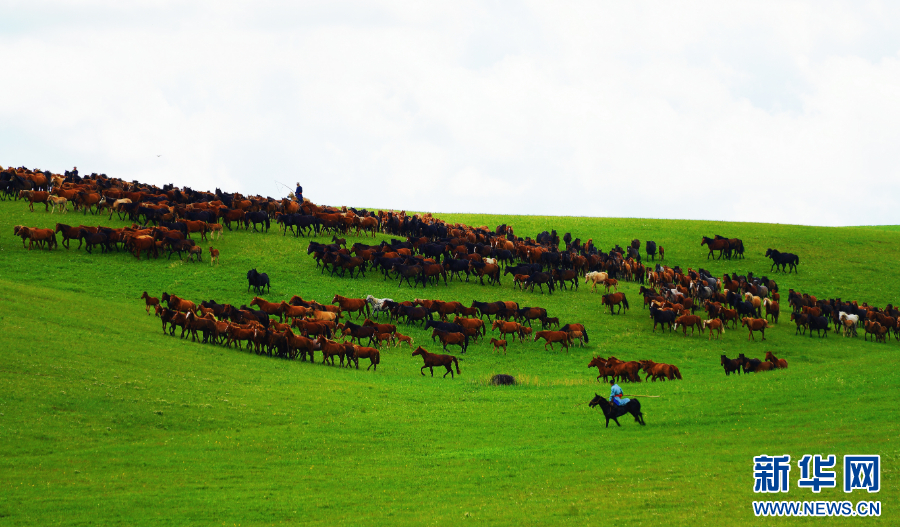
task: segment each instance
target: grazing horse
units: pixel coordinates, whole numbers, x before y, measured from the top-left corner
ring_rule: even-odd
[[[251,287],[255,288],[257,294],[262,294],[261,289],[265,290],[268,286],[268,290],[270,293],[270,283],[268,275],[265,273],[260,273],[254,268],[247,272],[248,286],[248,293]]]
[[[702,239],[701,246],[707,245],[709,249],[707,260],[713,255],[713,251],[719,251],[719,257],[716,259],[721,259],[724,252],[728,251],[730,245],[728,239],[711,239],[705,236]],[[728,257],[730,260],[730,250],[728,253]]]
[[[742,321],[742,327],[748,327],[749,333],[748,340],[756,340],[752,333],[755,331],[761,332],[763,341],[765,341],[765,329],[769,327],[767,319],[756,319],[748,317],[745,317],[741,319]]]
[[[787,267],[787,272],[795,271],[799,272],[796,266],[800,263],[797,255],[790,253],[783,253],[774,249],[767,249],[765,256],[772,259],[772,265],[769,271],[776,270],[779,266],[784,273]]]
[[[545,339],[545,351],[546,351],[548,344],[553,351],[553,343],[559,342],[568,353],[569,345],[572,344],[570,333],[563,331],[539,331],[536,332],[533,340],[536,341],[541,338]]]
[[[767,351],[765,357],[766,361],[773,363],[776,367],[776,368],[783,369],[788,367],[786,359],[780,359],[775,356],[771,351]]]
[[[624,293],[613,293],[609,294],[603,295],[601,299],[601,305],[609,305],[610,309],[610,315],[614,314],[614,307],[618,307],[617,313],[621,313],[623,305],[626,310],[630,308],[626,297]]]
[[[645,424],[639,401],[635,398],[631,398],[630,401],[623,406],[615,406],[609,402],[603,397],[596,393],[595,396],[588,404],[592,408],[599,405],[606,419],[606,427],[607,429],[611,418],[619,426],[621,426],[617,418],[629,412],[639,424],[644,426]]]
[[[357,318],[364,314],[366,319],[370,316],[369,305],[366,301],[366,299],[352,298],[347,298],[339,295],[335,295],[331,303],[333,304],[338,303],[342,312],[357,312]]]
[[[724,369],[727,376],[734,372],[740,375],[742,362],[740,359],[728,359],[726,355],[722,354],[720,359],[720,363],[721,363]]]
[[[444,366],[447,371],[443,377],[446,377],[447,373],[451,374],[451,378],[454,378],[452,367],[452,364],[456,366],[456,374],[461,374],[458,364],[458,360],[455,356],[451,355],[432,354],[420,346],[412,353],[412,357],[418,355],[422,357],[424,361],[424,365],[420,368],[420,372],[424,377],[424,369],[428,367],[431,372],[431,376],[433,377],[433,367],[438,366]]]

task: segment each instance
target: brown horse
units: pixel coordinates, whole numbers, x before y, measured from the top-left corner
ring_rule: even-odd
[[[197,308],[196,304],[194,302],[180,298],[175,295],[170,295],[164,291],[161,298],[161,302],[166,302],[170,310],[182,312],[196,312]]]
[[[357,312],[357,318],[364,314],[366,319],[370,316],[369,305],[364,299],[354,298],[347,298],[339,295],[335,295],[331,303],[332,304],[339,304],[341,311],[350,313]]]
[[[159,305],[159,299],[154,297],[150,297],[146,291],[144,291],[141,299],[145,300],[147,314],[149,315],[150,307],[154,305],[154,307]]]
[[[621,313],[623,305],[626,310],[630,308],[626,297],[624,293],[613,293],[609,294],[603,295],[601,299],[601,305],[609,305],[610,309],[610,315],[614,314],[614,307],[618,307],[617,313]]]
[[[533,341],[536,341],[541,338],[545,339],[545,351],[546,351],[548,344],[553,351],[553,343],[559,342],[565,348],[567,352],[571,343],[571,337],[569,333],[564,331],[539,331],[535,333]]]
[[[645,381],[651,377],[654,382],[658,379],[662,381],[669,380],[682,379],[679,369],[673,365],[661,363],[656,363],[650,360],[643,360],[639,362],[643,370],[646,374]]]
[[[701,246],[708,245],[709,251],[707,258],[708,259],[713,255],[713,251],[719,251],[719,255],[718,259],[721,259],[724,251],[728,250],[729,246],[729,241],[726,239],[711,239],[705,236],[702,239]]]
[[[269,302],[264,299],[258,297],[254,297],[250,304],[251,307],[255,305],[268,315],[278,315],[283,323],[284,317],[282,307],[282,303],[275,303]]]
[[[437,336],[441,342],[445,351],[447,350],[447,346],[448,344],[461,346],[462,354],[466,352],[468,344],[468,337],[466,334],[458,332],[450,332],[437,329],[433,329],[432,338]]]
[[[673,329],[677,330],[678,325],[682,326],[684,336],[686,336],[687,327],[691,327],[693,336],[695,328],[700,330],[701,335],[702,337],[702,325],[701,327],[702,320],[699,316],[693,315],[683,315],[676,318]]]
[[[633,361],[625,362],[611,356],[606,361],[607,367],[611,368],[613,373],[614,378],[617,377],[619,381],[623,381],[627,380],[633,382],[642,382],[639,373],[641,366],[637,361]]]
[[[364,321],[363,326],[370,326],[375,328],[377,333],[387,333],[392,334],[396,332],[396,326],[392,324],[383,324],[377,323],[367,318]]]
[[[486,335],[486,327],[482,319],[476,318],[464,318],[457,315],[452,322],[466,328],[473,329],[480,332],[482,335]]]
[[[745,317],[741,319],[742,321],[742,327],[747,327],[749,331],[748,340],[756,340],[752,333],[755,331],[761,332],[763,341],[765,341],[765,329],[769,327],[767,319],[754,319],[749,317]]]
[[[397,332],[394,333],[396,341],[398,347],[402,347],[402,343],[408,343],[410,350],[414,339],[410,337]]]
[[[500,320],[494,320],[492,324],[492,331],[496,329],[500,329],[500,336],[504,337],[508,334],[518,335],[520,331],[520,325],[516,322],[507,322]]]
[[[354,346],[354,353],[352,357],[357,369],[359,369],[359,358],[367,358],[370,360],[370,364],[367,368],[367,372],[370,368],[377,372],[377,367],[380,362],[380,352],[375,348],[359,346]]]
[[[599,382],[602,376],[604,381],[608,381],[608,377],[615,374],[613,370],[607,366],[606,359],[598,356],[589,361],[588,368],[594,367],[598,367],[598,372],[597,381]]]
[[[780,359],[775,356],[771,351],[766,351],[765,359],[773,364],[778,368],[782,369],[787,368],[787,361],[784,359]]]
[[[493,338],[489,341],[493,348],[493,351],[498,351],[502,347],[504,354],[506,354],[507,342],[506,340],[500,340]]]
[[[709,336],[708,340],[711,340],[715,331],[717,340],[721,337],[719,336],[724,333],[724,325],[722,321],[718,319],[710,319],[702,322],[702,327],[709,330]]]
[[[443,377],[446,377],[447,373],[451,374],[451,378],[454,378],[452,369],[452,365],[456,366],[456,374],[461,374],[456,356],[450,355],[443,355],[430,353],[422,347],[420,345],[412,354],[412,356],[421,355],[425,363],[420,370],[420,372],[424,377],[424,368],[430,368],[432,378],[433,376],[433,366],[444,366],[447,371]]]
[[[340,365],[342,368],[344,365],[344,358],[346,354],[346,349],[343,343],[338,343],[333,341],[327,340],[323,337],[319,337],[316,342],[323,355],[323,363],[328,363],[330,359],[330,363],[334,366],[334,358],[335,356],[339,357]],[[348,357],[348,368],[350,365],[350,357]]]

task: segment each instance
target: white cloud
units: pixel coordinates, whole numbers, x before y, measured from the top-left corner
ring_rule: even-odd
[[[889,4],[782,2],[768,4],[544,3],[529,4],[356,2],[288,3],[29,3],[10,4],[0,24],[0,60],[7,75],[0,88],[0,162],[61,171],[72,166],[129,179],[276,195],[299,179],[311,200],[325,203],[440,211],[670,217],[814,224],[896,223],[897,169],[892,147],[898,143],[900,65],[897,9]]]

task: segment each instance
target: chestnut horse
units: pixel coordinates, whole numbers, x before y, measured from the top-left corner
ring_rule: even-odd
[[[159,305],[159,299],[154,297],[150,297],[146,291],[144,291],[141,299],[145,300],[147,313],[149,316],[150,307],[154,305],[154,307]]]
[[[272,303],[258,297],[254,297],[250,304],[251,307],[255,305],[259,306],[260,310],[269,315],[275,315],[279,316],[282,323],[284,319],[282,303]]]
[[[617,313],[621,313],[623,305],[626,310],[630,308],[626,297],[624,293],[614,293],[601,296],[601,305],[609,305],[610,309],[610,315],[614,314],[614,307],[618,307]]]
[[[741,319],[742,321],[742,327],[747,327],[749,331],[748,340],[756,340],[752,333],[755,331],[761,332],[763,341],[765,341],[765,329],[769,327],[767,319],[754,319],[749,317],[745,317]]]
[[[364,314],[366,319],[370,316],[369,305],[365,299],[353,298],[347,298],[339,295],[335,295],[331,303],[333,304],[338,303],[342,311],[349,312],[357,312],[357,318]]]
[[[461,374],[456,356],[450,355],[443,355],[430,353],[422,347],[420,345],[412,354],[412,356],[421,355],[425,363],[420,370],[423,377],[424,375],[424,368],[430,368],[432,378],[433,376],[433,366],[444,366],[447,371],[443,377],[446,377],[447,373],[451,374],[451,378],[454,378],[452,369],[452,365],[456,366],[456,374]]]
[[[359,358],[367,358],[370,360],[370,364],[367,368],[367,372],[370,368],[377,372],[377,367],[380,362],[380,352],[375,348],[359,346],[354,346],[354,353],[352,357],[353,360],[357,369],[359,369]]]
[[[787,368],[787,361],[784,359],[780,359],[775,356],[771,351],[767,351],[765,357],[766,361],[768,361],[775,365],[776,368],[782,369]]]
[[[536,332],[533,340],[536,341],[541,338],[545,339],[545,352],[548,344],[553,351],[553,343],[559,342],[566,350],[568,352],[569,345],[571,344],[571,337],[569,333],[565,331],[540,331]]]

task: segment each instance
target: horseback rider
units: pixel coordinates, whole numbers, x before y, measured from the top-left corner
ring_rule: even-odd
[[[295,196],[300,204],[303,204],[304,200],[303,199],[303,190],[301,185],[297,181],[295,192]]]
[[[624,406],[631,400],[627,398],[623,398],[623,391],[614,380],[610,380],[611,388],[611,393],[609,399],[610,402],[616,406]]]

